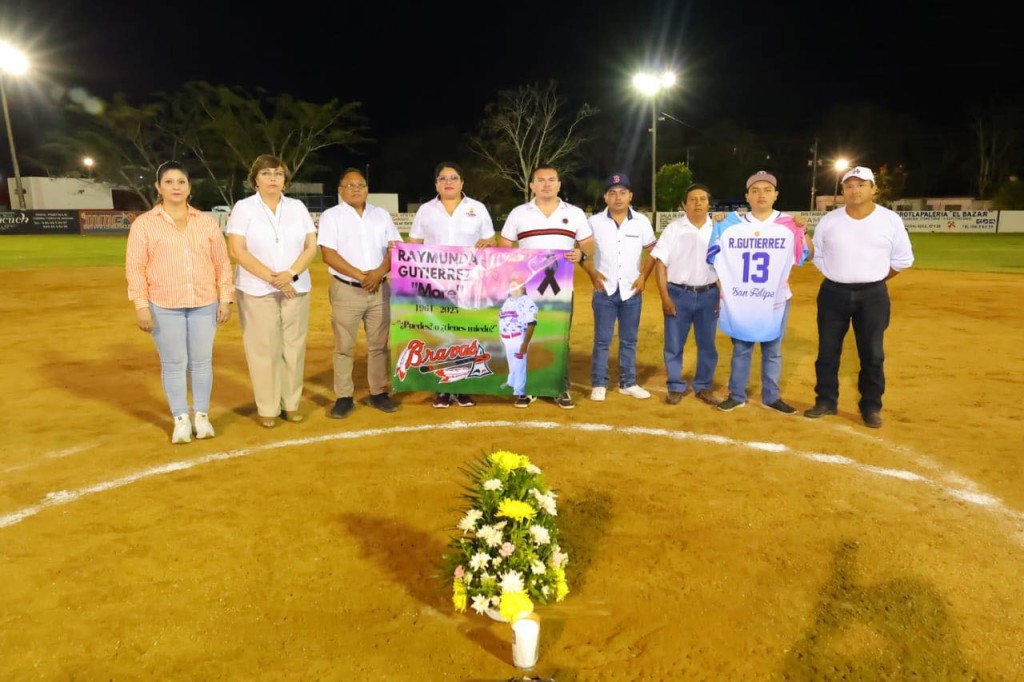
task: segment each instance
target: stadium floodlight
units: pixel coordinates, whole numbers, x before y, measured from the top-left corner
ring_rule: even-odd
[[[836,177],[834,191],[834,197],[833,206],[838,207],[838,190],[839,180],[843,172],[850,167],[850,160],[841,157],[834,162],[833,167],[836,173]]]
[[[18,208],[26,210],[25,194],[22,185],[20,170],[17,159],[12,128],[11,119],[8,108],[5,86],[5,79],[6,75],[19,76],[27,72],[29,68],[29,61],[24,53],[6,41],[0,39],[0,98],[4,115],[9,145],[11,153],[15,178],[15,191],[18,201]]]
[[[675,86],[677,80],[676,73],[669,71],[664,71],[661,75],[648,72],[640,72],[633,76],[632,83],[635,89],[645,96],[651,98],[652,114],[651,132],[652,136],[651,207],[655,230],[657,230],[656,185],[656,136],[658,107],[657,100],[659,94]]]

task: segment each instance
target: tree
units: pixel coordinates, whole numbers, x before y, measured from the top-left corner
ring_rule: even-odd
[[[294,176],[298,176],[304,166],[316,152],[335,146],[352,147],[366,141],[364,119],[358,112],[361,102],[343,103],[336,98],[322,104],[298,100],[288,94],[269,95],[262,89],[253,94],[239,87],[217,86],[202,82],[190,82],[174,93],[164,96],[170,115],[165,129],[192,153],[218,188],[226,204],[234,203],[234,190],[240,187],[240,180],[246,177],[254,159],[261,154],[271,154],[285,161]]]
[[[906,180],[906,173],[902,165],[897,165],[893,168],[883,164],[875,175],[875,182],[878,189],[875,201],[880,204],[891,207],[895,201],[903,197],[903,193]]]
[[[995,210],[1024,210],[1024,182],[1021,182],[1017,176],[1011,176],[1007,181],[1002,184],[992,197],[992,208]]]
[[[685,163],[679,163],[662,165],[656,175],[658,211],[677,211],[683,202],[685,190],[694,182],[693,174]]]
[[[578,151],[586,139],[581,132],[583,122],[597,113],[596,109],[584,103],[571,119],[563,115],[568,101],[557,94],[557,85],[554,80],[544,84],[524,85],[512,90],[500,91],[497,101],[487,106],[477,134],[470,139],[471,150],[482,159],[486,173],[496,179],[512,183],[527,201],[530,195],[529,184],[533,169],[543,164],[554,164],[561,175],[570,175],[580,164]]]
[[[1015,154],[1018,158],[1022,136],[1020,130],[1022,115],[1021,109],[1013,107],[1003,107],[987,113],[975,113],[972,124],[972,128],[976,136],[976,151],[977,169],[976,184],[978,198],[988,198],[993,190],[1006,180],[1010,174]]]

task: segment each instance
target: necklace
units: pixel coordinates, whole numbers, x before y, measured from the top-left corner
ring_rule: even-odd
[[[275,211],[271,211],[269,207],[264,203],[261,196],[260,203],[264,210],[267,214],[274,232],[275,239],[275,243],[280,243],[280,220]],[[277,207],[280,208],[280,200]]]

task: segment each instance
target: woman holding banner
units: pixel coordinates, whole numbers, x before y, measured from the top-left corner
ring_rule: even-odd
[[[435,188],[438,194],[435,199],[422,205],[416,212],[409,234],[409,243],[445,246],[456,246],[474,248],[495,246],[495,232],[491,218],[484,204],[466,196],[463,191],[464,182],[462,170],[457,164],[448,161],[438,164],[435,170]],[[432,405],[436,408],[448,408],[454,400],[457,405],[464,407],[475,406],[475,400],[469,394],[458,394],[438,393]]]
[[[311,277],[308,269],[317,253],[316,229],[309,211],[301,201],[284,196],[283,191],[290,180],[290,171],[281,159],[264,153],[253,162],[248,179],[257,193],[236,203],[228,219],[227,230],[230,253],[238,264],[236,283],[244,347],[256,403],[259,423],[266,428],[274,427],[278,416],[293,422],[304,420],[298,410],[303,388],[304,365],[310,306]]]
[[[213,437],[215,433],[208,416],[212,383],[212,353],[216,327],[230,318],[233,295],[231,266],[223,236],[216,220],[189,205],[190,185],[188,173],[180,163],[168,160],[157,168],[156,188],[161,200],[153,209],[139,216],[131,225],[126,250],[126,274],[129,298],[135,306],[138,328],[152,335],[160,357],[162,382],[174,422],[171,443],[190,443],[193,432],[200,439]],[[190,417],[186,368],[191,379],[194,421]]]

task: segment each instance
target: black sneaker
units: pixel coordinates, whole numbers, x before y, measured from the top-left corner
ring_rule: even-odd
[[[391,413],[398,410],[398,406],[395,404],[387,393],[380,393],[382,394],[370,395],[368,402],[370,406],[387,413]]]
[[[516,397],[514,404],[515,408],[527,408],[536,400],[536,396],[526,395],[521,395]]]
[[[770,404],[765,404],[766,407],[786,415],[791,415],[796,414],[797,410],[785,402],[781,398]]]
[[[822,402],[816,402],[814,406],[803,413],[806,418],[817,419],[829,415],[837,415],[837,409]]]
[[[862,412],[862,417],[865,425],[871,428],[881,428],[882,424],[882,420],[879,412],[875,411]]]
[[[445,409],[450,407],[451,401],[449,393],[440,393],[437,394],[433,403],[433,408]]]
[[[565,391],[558,396],[555,401],[558,406],[564,409],[572,409],[576,406],[569,392]]]
[[[456,401],[459,407],[471,407],[476,405],[476,403],[472,396],[465,394],[456,394]]]
[[[678,404],[682,399],[685,393],[679,392],[669,392],[667,396],[665,401],[667,404],[674,405]]]
[[[737,401],[730,396],[723,401],[717,404],[717,409],[726,412],[742,407],[746,405],[746,401]]]
[[[338,398],[330,412],[329,417],[337,419],[341,419],[346,417],[350,414],[354,407],[354,402],[352,397],[346,397],[344,398]]]

